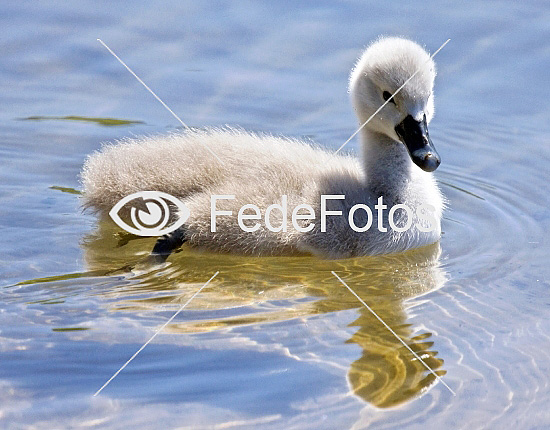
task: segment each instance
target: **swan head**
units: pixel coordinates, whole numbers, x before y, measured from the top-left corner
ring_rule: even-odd
[[[413,162],[422,169],[429,172],[433,171],[440,165],[440,158],[430,139],[427,126],[433,116],[434,108],[433,86],[436,73],[434,62],[423,48],[414,42],[400,38],[382,38],[370,45],[359,59],[350,76],[349,89],[354,107],[361,124],[368,120],[385,101],[390,100],[365,127],[369,130],[386,135],[394,141],[405,145]],[[415,75],[395,96],[391,97],[413,74]]]

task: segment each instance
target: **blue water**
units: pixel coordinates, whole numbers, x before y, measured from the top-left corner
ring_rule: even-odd
[[[9,429],[32,428],[337,429],[496,428],[541,429],[550,427],[549,284],[549,123],[550,9],[542,2],[377,3],[366,1],[326,2],[124,2],[20,2],[0,5],[3,35],[0,41],[0,284],[0,427]],[[436,114],[429,132],[444,162],[435,174],[450,204],[444,218],[442,243],[420,255],[338,261],[285,258],[248,259],[198,253],[188,248],[170,258],[167,267],[134,273],[119,269],[140,259],[151,249],[152,241],[131,241],[123,245],[117,228],[81,211],[78,195],[51,187],[79,189],[78,175],[86,155],[115,138],[172,131],[180,125],[95,39],[102,38],[189,126],[238,125],[248,129],[313,139],[324,146],[337,149],[357,126],[346,90],[349,71],[363,48],[380,35],[398,35],[414,39],[432,52],[450,37],[452,41],[437,55]],[[456,395],[440,383],[331,276],[331,269],[341,274],[387,323],[434,367]],[[96,397],[92,396],[203,283],[219,269],[220,275]],[[93,122],[25,117],[106,117],[143,122],[131,125],[108,126]],[[355,139],[346,148],[357,151]]]

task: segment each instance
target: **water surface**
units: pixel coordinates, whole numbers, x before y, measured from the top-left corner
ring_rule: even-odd
[[[549,103],[550,10],[541,3],[499,1],[480,9],[480,4],[394,3],[382,7],[374,2],[186,2],[71,3],[54,2],[5,4],[0,10],[4,36],[0,44],[1,109],[0,114],[0,297],[0,420],[3,428],[190,428],[335,429],[497,428],[540,429],[550,427],[550,336],[548,283]],[[95,40],[102,37],[190,126],[239,125],[252,130],[309,138],[336,150],[355,129],[355,119],[346,94],[347,76],[362,48],[381,34],[409,36],[433,52],[448,38],[453,40],[437,55],[436,114],[429,131],[444,162],[435,174],[449,202],[440,244],[402,255],[332,261],[309,258],[248,258],[202,253],[185,248],[162,266],[141,265],[155,239],[130,240],[112,224],[80,211],[78,175],[85,156],[113,139],[175,130],[180,125]],[[98,397],[92,395],[217,270],[220,274]],[[335,270],[456,393],[455,397],[330,274]],[[357,152],[356,140],[346,148]]]

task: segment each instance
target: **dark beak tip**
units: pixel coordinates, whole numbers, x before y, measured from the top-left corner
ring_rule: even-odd
[[[420,157],[413,157],[413,162],[423,170],[427,172],[432,172],[436,170],[439,166],[441,162],[440,158],[436,155],[431,153],[430,154],[426,154]]]

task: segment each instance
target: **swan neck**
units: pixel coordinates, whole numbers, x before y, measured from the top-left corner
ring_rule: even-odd
[[[361,135],[362,143],[362,159],[366,175],[366,179],[370,186],[377,189],[381,192],[386,192],[393,193],[407,186],[411,179],[414,165],[405,146],[400,142],[394,140],[386,135],[370,130],[363,130]]]

